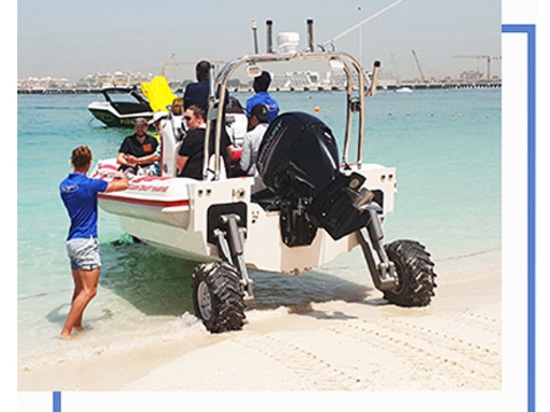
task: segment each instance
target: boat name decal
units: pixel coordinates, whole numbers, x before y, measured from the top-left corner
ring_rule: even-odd
[[[169,186],[155,186],[142,183],[146,183],[155,182],[169,180],[171,177],[147,176],[141,176],[136,178],[135,178],[130,182],[129,186],[129,190],[134,190],[144,192],[160,192],[164,193],[168,191]]]
[[[170,186],[156,186],[141,184],[135,184],[131,183],[128,188],[130,190],[134,190],[144,192],[162,192],[164,193],[168,191],[169,187]]]
[[[134,183],[147,182],[158,181],[162,181],[167,180],[172,178],[168,177],[150,176],[142,176],[140,177],[135,178],[131,181]]]

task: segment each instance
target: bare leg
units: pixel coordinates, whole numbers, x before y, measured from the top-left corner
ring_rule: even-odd
[[[71,338],[71,333],[73,328],[81,328],[82,316],[86,307],[96,294],[100,272],[100,268],[89,270],[79,270],[73,271],[73,276],[75,280],[75,292],[73,296],[72,304],[63,329],[59,336],[63,338]],[[77,292],[78,287],[82,288]]]
[[[78,270],[72,270],[72,274],[75,286],[73,295],[71,303],[73,303],[75,299],[81,292],[83,288],[82,281],[80,278],[80,275]],[[81,315],[76,321],[73,327],[78,330],[82,330],[82,313]]]

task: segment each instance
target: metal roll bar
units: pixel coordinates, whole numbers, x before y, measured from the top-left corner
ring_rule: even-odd
[[[227,95],[227,85],[228,81],[236,70],[244,64],[253,65],[259,63],[282,62],[308,60],[337,60],[343,63],[343,68],[347,78],[347,110],[344,147],[342,158],[342,163],[348,166],[348,153],[351,140],[352,118],[352,112],[358,109],[359,117],[357,152],[357,167],[361,168],[363,155],[365,120],[365,110],[366,78],[359,62],[349,54],[342,52],[324,52],[320,53],[306,52],[297,52],[284,54],[262,54],[246,55],[229,62],[222,67],[213,82],[211,77],[211,83],[207,122],[204,165],[203,170],[203,179],[207,178],[209,170],[209,144],[212,122],[215,121],[215,153],[214,180],[220,180],[220,146],[224,105]],[[358,107],[353,105],[354,90],[358,91]],[[354,88],[354,73],[357,73],[358,85]]]

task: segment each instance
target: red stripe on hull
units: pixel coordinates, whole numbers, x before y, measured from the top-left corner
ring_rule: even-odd
[[[144,206],[157,207],[161,208],[168,207],[178,207],[189,206],[189,200],[180,200],[170,201],[154,200],[138,199],[112,195],[98,194],[98,197],[101,199],[114,201],[128,204]]]

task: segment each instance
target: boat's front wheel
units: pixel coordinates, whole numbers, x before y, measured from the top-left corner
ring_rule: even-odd
[[[193,299],[195,315],[200,318],[208,330],[213,333],[219,333],[232,330],[241,330],[245,318],[244,309],[243,292],[239,275],[235,267],[225,262],[213,262],[198,265],[193,272],[193,280],[192,284],[193,292]]]

